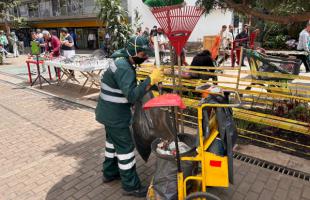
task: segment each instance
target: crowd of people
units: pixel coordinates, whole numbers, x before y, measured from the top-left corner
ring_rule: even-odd
[[[62,28],[60,31],[60,37],[57,36],[57,32],[44,30],[42,31],[39,29],[30,33],[31,40],[29,40],[29,44],[26,45],[30,46],[30,41],[35,41],[39,43],[41,48],[41,53],[48,52],[52,56],[56,57],[62,54],[66,57],[71,57],[75,55],[76,39],[72,33],[66,28]],[[0,30],[0,52],[5,58],[12,54],[12,57],[18,57],[20,54],[20,52],[24,54],[25,42],[20,40],[24,38],[19,38],[15,32],[11,32],[7,34],[2,30]]]
[[[19,55],[19,46],[20,44],[17,35],[16,36],[15,32],[10,32],[10,34],[5,34],[3,30],[0,30],[0,53],[6,57],[11,53],[12,53],[13,57],[18,57]]]

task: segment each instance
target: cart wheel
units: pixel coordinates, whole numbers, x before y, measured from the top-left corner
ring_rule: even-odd
[[[194,193],[193,193],[188,196],[187,196],[185,200],[193,200],[197,198],[200,198],[208,200],[221,200],[220,198],[212,194],[203,192],[196,192]]]

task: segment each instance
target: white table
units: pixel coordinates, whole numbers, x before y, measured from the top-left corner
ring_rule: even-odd
[[[64,74],[60,77],[60,81],[65,75],[67,77],[63,84],[63,85],[67,83],[70,80],[80,83],[70,71],[71,70],[75,71],[79,71],[86,79],[82,86],[81,91],[82,91],[88,82],[91,82],[90,87],[87,89],[86,94],[91,89],[93,85],[100,86],[100,76],[101,72],[105,71],[109,68],[109,63],[114,61],[112,59],[96,60],[84,60],[71,62],[67,63],[61,58],[57,58],[57,59],[45,61],[45,65],[49,66],[53,66],[60,69],[63,73]]]

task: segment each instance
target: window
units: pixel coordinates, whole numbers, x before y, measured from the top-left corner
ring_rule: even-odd
[[[53,16],[60,16],[60,4],[59,0],[52,0],[51,4],[52,2],[52,7],[53,13],[52,11]]]
[[[20,15],[18,16],[23,17],[29,17],[29,15],[28,10],[29,12],[28,8],[27,4],[25,5],[24,5],[19,6],[18,10],[19,8],[19,13]]]
[[[67,0],[59,0],[60,2],[60,15],[63,16],[67,16],[68,14],[67,4]]]
[[[52,16],[52,8],[51,1],[49,0],[41,0],[39,4],[40,17],[43,18]]]
[[[86,0],[84,1],[83,12],[85,14],[90,14],[94,12],[96,4],[95,6],[95,0]]]
[[[34,2],[28,4],[28,8],[29,16],[30,18],[34,18],[39,17],[39,10],[38,1],[34,1]]]

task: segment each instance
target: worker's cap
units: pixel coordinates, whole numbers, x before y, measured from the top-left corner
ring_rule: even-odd
[[[0,30],[0,33],[4,33],[4,31],[2,30]]]
[[[11,36],[15,36],[15,32],[11,32],[11,34],[10,32]]]
[[[69,32],[67,28],[62,28],[61,27],[60,32],[68,33]]]
[[[150,46],[149,42],[145,37],[141,36],[135,36],[130,38],[126,45],[126,48],[131,57],[132,56],[136,55],[139,52],[143,51],[144,52],[149,56],[151,57],[154,56],[154,52],[153,50]]]

